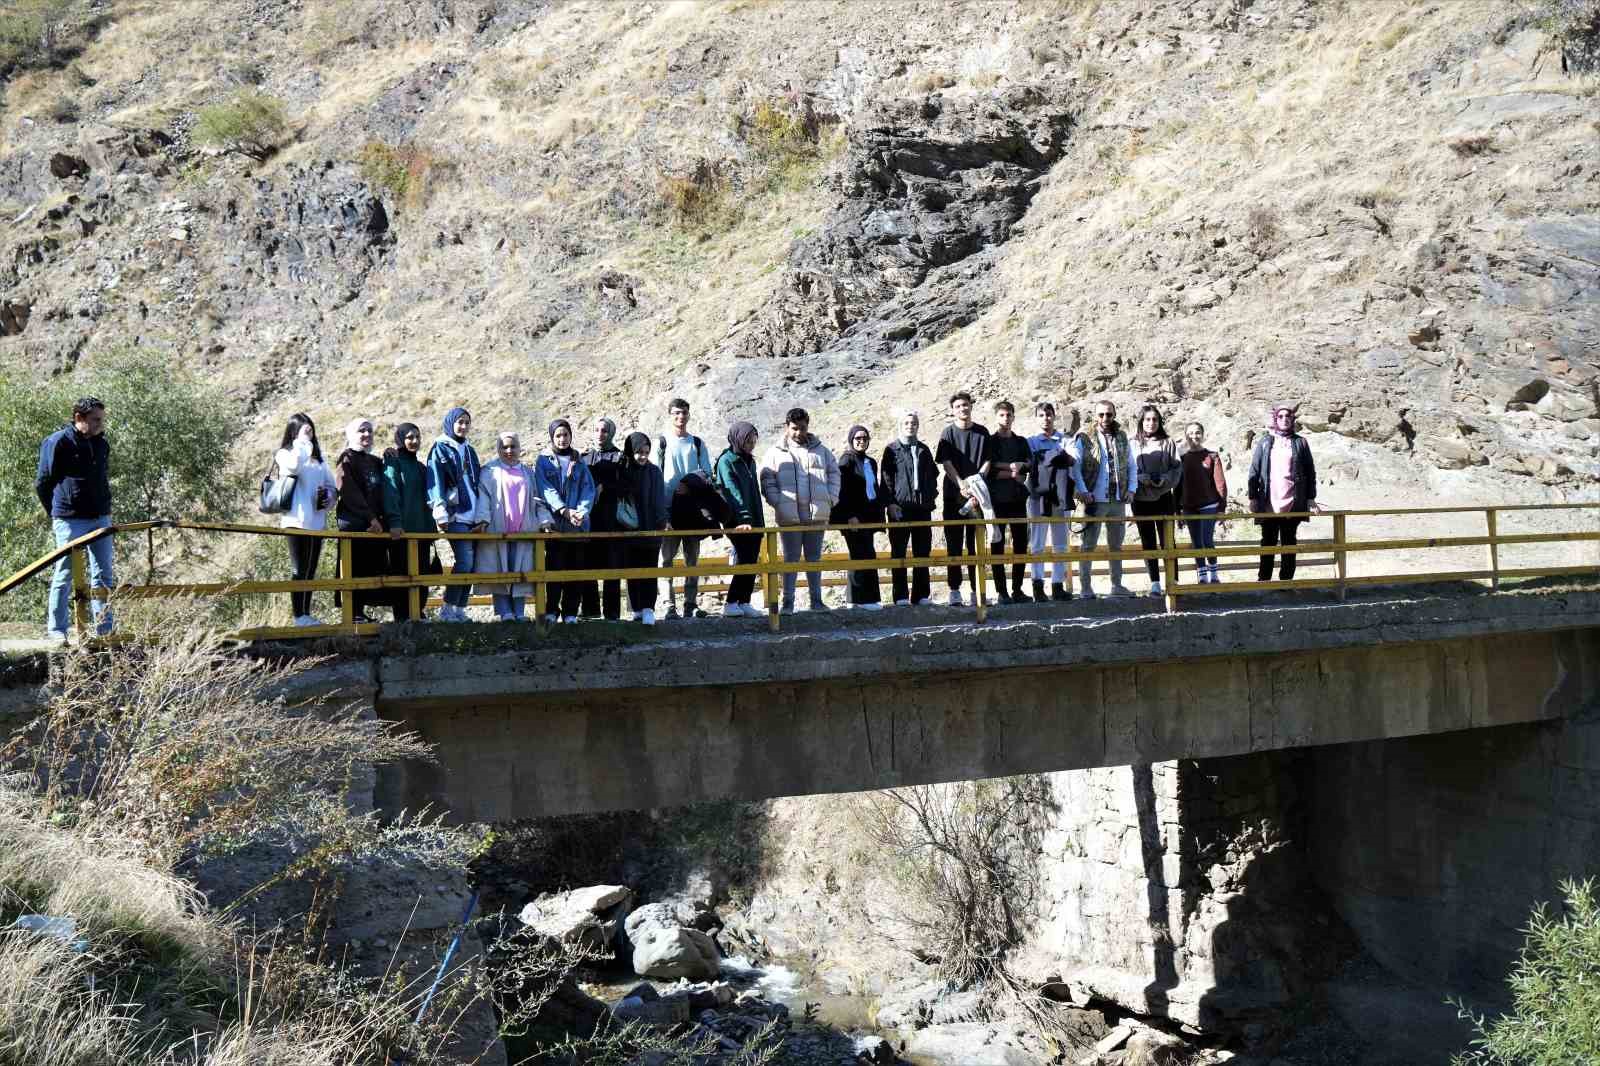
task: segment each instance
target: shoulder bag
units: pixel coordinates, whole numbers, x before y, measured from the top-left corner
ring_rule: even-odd
[[[276,466],[275,458],[260,485],[259,508],[261,513],[269,515],[284,514],[290,510],[297,479],[295,474],[273,476]]]

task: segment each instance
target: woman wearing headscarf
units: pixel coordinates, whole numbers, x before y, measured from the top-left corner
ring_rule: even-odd
[[[420,429],[414,424],[407,422],[396,427],[394,447],[385,451],[383,467],[383,524],[393,539],[389,547],[389,575],[407,576],[408,541],[400,537],[404,533],[433,533],[435,529],[428,500],[429,471],[419,458],[422,439]],[[432,574],[440,572],[431,541],[418,542],[419,574]],[[396,620],[411,620],[410,589],[399,589],[393,599]],[[426,603],[428,588],[421,589],[420,601]]]
[[[869,431],[862,424],[850,427],[838,464],[840,473],[840,498],[832,513],[831,522],[860,528],[847,529],[843,534],[851,560],[876,560],[875,536],[885,517],[885,504],[878,465],[868,453],[871,439]],[[852,569],[849,573],[849,600],[853,607],[868,610],[881,610],[879,576],[877,569]]]
[[[1137,487],[1132,506],[1133,515],[1141,517],[1136,524],[1144,551],[1177,547],[1167,542],[1167,525],[1157,517],[1177,514],[1174,490],[1182,480],[1182,465],[1177,453],[1176,444],[1165,429],[1163,416],[1155,406],[1147,404],[1141,410],[1133,448]],[[1158,597],[1163,594],[1160,578],[1162,559],[1148,558],[1145,562],[1150,581],[1150,595]]]
[[[1316,500],[1316,480],[1314,464],[1308,442],[1296,432],[1296,406],[1278,402],[1269,411],[1268,431],[1255,443],[1247,488],[1251,510],[1259,515],[1262,548],[1297,545],[1297,526],[1305,517],[1272,517],[1297,512],[1321,512]],[[1281,555],[1280,580],[1292,580],[1296,567],[1296,554]],[[1274,554],[1262,554],[1258,569],[1258,581],[1272,580]]]
[[[713,471],[716,484],[732,510],[729,538],[732,560],[737,565],[754,565],[759,559],[762,534],[758,531],[766,525],[754,449],[760,437],[753,423],[739,420],[730,426],[727,437],[729,444],[718,457]],[[731,579],[724,608],[724,616],[760,617],[761,612],[749,605],[757,579],[754,574],[739,574]]]
[[[345,432],[347,446],[336,462],[335,479],[339,494],[335,517],[339,531],[358,533],[383,533],[383,462],[371,453],[374,430],[371,420],[357,418],[347,425]],[[351,578],[382,576],[387,571],[389,546],[385,542],[367,537],[354,538],[351,550]],[[362,589],[352,592],[355,621],[361,623],[376,621],[366,614],[368,607],[389,604],[388,593],[378,589]]]
[[[538,490],[535,470],[522,463],[519,435],[507,431],[496,438],[496,457],[483,467],[479,482],[475,523],[492,533],[527,533],[548,531],[555,526],[550,511]],[[476,574],[521,573],[535,569],[535,542],[528,540],[479,541],[475,559]],[[531,583],[515,582],[508,584],[479,584],[476,592],[491,595],[496,618],[501,621],[526,621],[525,601],[535,591]]]
[[[593,477],[572,445],[572,430],[569,420],[558,418],[549,424],[550,452],[539,457],[534,470],[539,494],[553,514],[556,532],[566,534],[588,532],[597,492]],[[555,590],[547,609],[546,621],[577,622],[581,610],[582,582],[563,582],[554,586]],[[574,537],[551,541],[547,550],[548,570],[570,570],[582,568],[586,541]]]
[[[615,521],[616,499],[616,480],[622,453],[615,440],[616,424],[611,418],[599,417],[593,422],[593,446],[582,454],[581,459],[595,481],[597,493],[590,525],[591,532],[615,532],[618,528]],[[581,615],[585,617],[603,616],[607,621],[620,619],[620,580],[608,579],[602,583],[588,581],[582,582]],[[606,537],[591,540],[585,550],[584,565],[590,569],[617,569],[624,565],[625,548],[623,538]]]
[[[668,502],[662,471],[650,461],[651,441],[647,433],[633,432],[626,438],[618,466],[616,487],[617,499],[616,515],[619,526],[639,531],[660,531],[666,527]],[[630,578],[626,582],[629,605],[634,619],[645,625],[655,625],[654,608],[658,593],[658,583],[655,577]],[[623,566],[630,569],[653,568],[660,564],[661,537],[616,538],[622,546]]]
[[[429,449],[427,465],[431,478],[428,490],[432,517],[441,533],[472,532],[481,472],[479,456],[467,441],[472,419],[464,407],[453,407],[444,416],[441,434]],[[439,619],[445,621],[468,621],[465,608],[472,592],[468,584],[452,584],[445,588]],[[452,573],[469,574],[474,572],[476,541],[452,538],[449,542],[454,559]]]

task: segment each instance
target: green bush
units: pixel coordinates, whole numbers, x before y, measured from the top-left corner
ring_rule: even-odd
[[[1491,1022],[1456,1003],[1462,1017],[1471,1022],[1476,1033],[1469,1050],[1453,1059],[1454,1066],[1589,1066],[1600,1061],[1600,906],[1592,879],[1580,883],[1568,880],[1560,885],[1565,901],[1564,915],[1552,916],[1542,902],[1535,909],[1527,926],[1525,946],[1508,980],[1513,1002],[1511,1012]]]
[[[199,113],[194,130],[194,138],[199,143],[246,155],[257,160],[264,159],[278,147],[287,132],[288,125],[283,105],[278,100],[255,89],[241,89],[226,101],[203,108]]]
[[[0,12],[0,76],[12,68],[54,63],[75,0],[10,0]]]
[[[363,148],[357,160],[364,178],[369,184],[387,192],[395,205],[413,209],[424,207],[436,180],[443,168],[437,157],[425,149],[414,145],[390,145],[380,141],[369,141]]]
[[[112,446],[111,475],[114,520],[121,522],[231,516],[249,494],[229,458],[243,424],[237,405],[215,388],[173,366],[170,356],[129,350],[101,358],[90,367],[43,382],[0,370],[0,527],[7,532],[0,540],[0,576],[9,575],[54,547],[49,520],[33,491],[41,441],[68,422],[73,401],[83,395],[95,395],[107,404],[107,437]],[[38,618],[43,598],[18,591],[0,603],[0,615],[15,620]],[[143,577],[155,569],[153,534],[146,536]]]

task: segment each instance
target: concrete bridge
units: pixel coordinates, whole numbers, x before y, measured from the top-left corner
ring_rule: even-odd
[[[1600,691],[1600,593],[1590,591],[1491,593],[1459,589],[1401,599],[1376,595],[1348,602],[1264,599],[1171,615],[1125,603],[1076,605],[1070,617],[1046,606],[1016,610],[979,627],[962,615],[917,614],[921,628],[896,627],[898,611],[807,619],[776,637],[730,621],[662,626],[645,642],[583,647],[539,646],[488,654],[431,654],[389,649],[369,665],[379,715],[402,722],[438,747],[439,764],[389,767],[379,772],[378,803],[390,811],[430,804],[467,820],[494,820],[880,788],[1027,773],[1193,759],[1442,733],[1565,718]]]

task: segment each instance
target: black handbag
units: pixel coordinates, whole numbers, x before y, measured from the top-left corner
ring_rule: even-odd
[[[290,510],[296,482],[296,475],[286,475],[274,478],[270,472],[263,479],[260,486],[259,509],[261,513],[269,515],[283,514]]]

